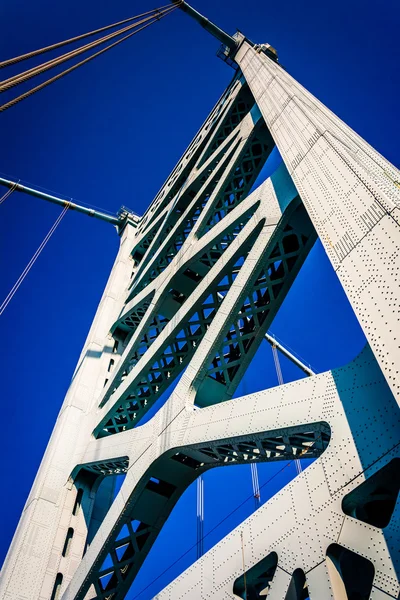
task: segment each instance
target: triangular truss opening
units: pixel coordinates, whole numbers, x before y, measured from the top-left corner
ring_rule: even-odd
[[[371,561],[360,555],[352,551],[337,544],[331,544],[327,550],[327,566],[332,587],[334,598],[349,600],[369,600],[371,594],[375,571],[374,566]]]
[[[269,589],[277,567],[278,559],[277,553],[273,552],[248,570],[235,580],[233,588],[233,593],[244,600],[263,600],[268,594]]]
[[[306,579],[306,575],[302,569],[298,568],[293,573],[285,598],[285,600],[309,600],[309,596],[308,587]]]

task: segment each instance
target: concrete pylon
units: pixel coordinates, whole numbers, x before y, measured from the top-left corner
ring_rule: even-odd
[[[333,598],[333,588],[376,598],[396,598],[399,591],[396,557],[400,542],[396,514],[400,385],[399,368],[400,192],[398,171],[302,87],[262,50],[242,39],[234,58],[240,68],[142,219],[131,218],[121,232],[120,251],[5,564],[0,585],[0,599],[122,599],[178,498],[192,481],[213,466],[314,457],[318,460],[159,594],[159,598],[258,598],[268,589],[268,598]],[[351,364],[324,374],[233,400],[232,396],[318,235],[370,344]],[[276,143],[285,163],[255,191],[250,190]],[[156,414],[139,428],[143,416],[180,376],[177,386]],[[107,477],[125,472],[125,480],[114,501],[111,489],[102,487]]]

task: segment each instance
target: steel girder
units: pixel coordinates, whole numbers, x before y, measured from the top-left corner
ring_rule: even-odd
[[[128,224],[122,233],[120,250],[2,572],[0,598],[15,600],[30,597],[46,600],[61,592],[63,600],[99,598],[121,600],[182,491],[205,469],[247,462],[286,460],[301,455],[317,458],[313,464],[242,525],[246,566],[254,595],[266,582],[272,599],[295,594],[302,577],[291,580],[291,573],[303,571],[311,599],[334,597],[329,560],[340,574],[343,557],[333,543],[366,559],[374,566],[373,598],[395,597],[399,590],[394,560],[399,539],[394,515],[384,528],[377,526],[368,507],[376,485],[361,489],[364,482],[390,471],[398,443],[399,349],[394,332],[398,319],[399,173],[267,56],[243,42],[235,59],[241,67],[142,219]],[[231,397],[314,242],[318,233],[371,345],[351,365],[312,378],[237,399]],[[238,528],[161,593],[159,598],[232,598],[243,593],[240,535]],[[275,142],[286,165],[250,194],[251,189]],[[125,482],[113,503],[110,486],[99,500],[98,488],[105,477],[126,471]],[[151,420],[137,428],[149,408],[178,381],[174,391]]]

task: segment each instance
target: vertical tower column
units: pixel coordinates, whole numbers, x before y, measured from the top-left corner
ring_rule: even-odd
[[[398,280],[392,274],[400,271],[400,175],[399,171],[285,71],[281,66],[247,42],[243,42],[235,56],[282,157],[350,302],[396,399],[400,403],[400,343],[398,333],[400,325],[400,289]]]
[[[79,490],[72,482],[70,476],[90,432],[87,416],[93,408],[107,377],[111,356],[117,356],[114,352],[114,341],[109,334],[110,325],[117,317],[125,299],[125,291],[129,282],[133,265],[130,255],[135,228],[128,222],[121,235],[119,250],[103,295],[73,376],[71,384],[65,399],[23,512],[3,567],[0,585],[0,598],[12,600],[27,598],[49,600],[55,592],[55,586],[64,586],[70,579],[84,551],[93,499],[83,485]],[[85,506],[85,511],[79,509]]]

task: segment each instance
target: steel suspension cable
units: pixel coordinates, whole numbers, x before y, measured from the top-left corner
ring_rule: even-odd
[[[197,523],[197,559],[201,558],[204,553],[204,480],[203,475],[199,475],[197,482],[197,513],[196,517]]]
[[[272,345],[272,351],[274,362],[275,367],[277,375],[279,385],[283,385],[284,382],[279,358],[277,349],[276,345]]]
[[[12,194],[17,187],[18,183],[14,183],[12,187],[8,190],[6,192],[0,199],[0,205]]]
[[[161,19],[164,15],[162,12],[156,19],[131,32],[127,35],[111,44],[105,48],[97,52],[67,69],[49,79],[10,101],[0,106],[0,112],[4,111],[49,85],[55,81],[60,79],[69,73],[104,53],[108,50],[118,45],[122,42],[136,34],[140,31],[148,27],[156,21]],[[167,14],[168,14],[177,8],[174,6]]]
[[[68,52],[60,56],[32,68],[22,73],[9,78],[0,82],[0,92],[3,92],[32,78],[81,54],[123,34],[134,29],[140,25],[146,22],[158,20],[163,16],[174,10],[173,6],[162,11],[158,9],[146,18],[131,24],[117,31],[102,37],[74,50]]]
[[[0,317],[16,293],[34,264],[58,226],[68,210],[69,206],[70,205],[66,205],[56,220],[43,240],[34,254],[21,274],[0,306]]]
[[[252,485],[254,499],[255,511],[261,506],[261,496],[259,484],[258,469],[256,463],[251,463],[250,466]],[[247,395],[246,374],[243,377],[242,383],[243,387],[242,391],[244,396]]]
[[[278,353],[276,345],[272,345],[272,351],[279,385],[283,385],[284,382],[281,367]],[[302,470],[301,462],[299,458],[296,458],[294,461],[297,474],[301,474]]]
[[[13,58],[0,62],[0,68],[3,68],[45,53],[50,51],[91,36],[124,24],[128,22],[148,15],[156,10],[162,10],[171,6],[168,4],[157,9],[153,9],[144,13],[135,16],[89,32],[68,39],[48,46]]]
[[[256,463],[251,463],[250,468],[251,466],[251,472],[253,492],[254,499],[255,505],[255,510],[256,510],[260,507],[261,503],[261,496],[260,492],[258,472],[257,465]]]

